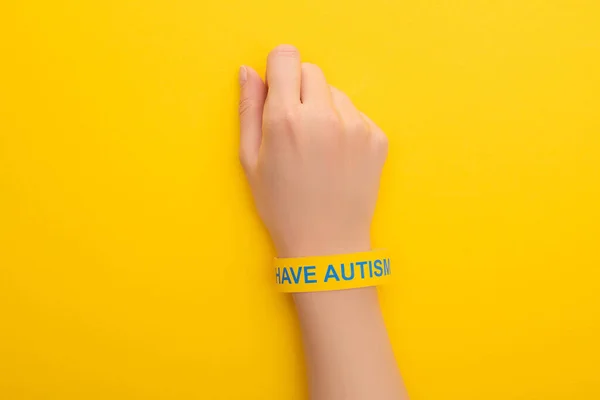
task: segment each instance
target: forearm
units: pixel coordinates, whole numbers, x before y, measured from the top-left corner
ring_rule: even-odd
[[[305,350],[311,396],[312,400],[395,400],[408,398],[400,377],[379,306],[376,288],[370,287],[359,289],[325,292],[295,294],[294,299],[301,325]]]

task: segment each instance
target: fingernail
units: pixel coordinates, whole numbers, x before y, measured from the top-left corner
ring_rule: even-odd
[[[245,66],[241,66],[239,70],[239,82],[240,86],[243,86],[247,80],[247,70]]]

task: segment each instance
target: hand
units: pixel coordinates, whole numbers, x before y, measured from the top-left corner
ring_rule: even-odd
[[[241,143],[240,158],[250,185],[258,211],[271,236],[279,257],[313,256],[370,250],[370,227],[376,203],[381,172],[387,155],[387,137],[370,119],[356,109],[350,100],[343,92],[328,85],[323,73],[317,65],[301,62],[298,50],[292,46],[280,45],[268,55],[267,74],[268,89],[254,69],[245,66],[240,69],[241,96],[240,101]]]

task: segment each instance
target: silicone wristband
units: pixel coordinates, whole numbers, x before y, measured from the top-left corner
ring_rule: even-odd
[[[339,255],[312,257],[288,258],[275,258],[274,262],[276,283],[279,291],[289,293],[337,290],[359,288],[379,285],[388,281],[391,276],[391,268],[389,254],[384,250],[375,250],[373,251]]]

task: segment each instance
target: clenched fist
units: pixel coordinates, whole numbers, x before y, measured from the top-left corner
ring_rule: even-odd
[[[248,179],[258,211],[271,236],[279,257],[317,256],[370,250],[370,227],[377,199],[380,177],[387,153],[387,137],[366,115],[360,113],[343,92],[330,86],[320,68],[314,64],[302,63],[298,50],[292,46],[282,44],[268,55],[266,85],[254,70],[244,65],[240,70],[241,95],[239,108],[241,127],[240,158]]]

